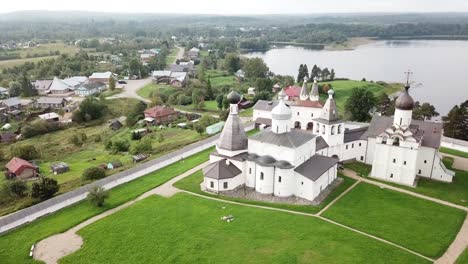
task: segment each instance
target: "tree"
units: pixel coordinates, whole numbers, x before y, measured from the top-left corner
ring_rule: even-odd
[[[210,78],[208,78],[206,88],[206,99],[208,100],[212,100],[214,99],[214,95],[213,90],[211,84]]]
[[[414,119],[423,120],[431,120],[432,116],[433,117],[439,116],[439,113],[436,111],[434,106],[426,102],[421,105],[419,104],[421,103],[417,102],[416,101],[415,106],[413,109],[412,116]]]
[[[319,78],[321,73],[320,74],[320,69],[318,68],[316,64],[315,63],[311,71],[310,77],[313,81],[314,78]]]
[[[9,83],[9,93],[10,97],[15,97],[20,96],[22,91],[20,82],[15,81],[13,81]]]
[[[50,198],[59,190],[59,186],[56,180],[51,178],[44,177],[40,177],[38,181],[32,184],[31,193],[32,198],[37,198],[41,200],[45,200]]]
[[[329,78],[332,82],[335,78],[335,72],[333,68],[332,68],[330,72]]]
[[[371,118],[370,111],[374,108],[376,104],[376,100],[372,92],[364,88],[353,88],[351,95],[347,100],[345,106],[345,111],[350,114],[350,119],[354,121],[363,122],[369,121]]]
[[[104,102],[101,101],[93,97],[88,96],[84,99],[80,105],[78,110],[74,112],[73,111],[72,119],[74,122],[81,123],[88,122],[97,119],[101,118],[106,113],[107,109],[107,107]]]
[[[328,68],[324,68],[321,73],[321,79],[324,80],[329,80],[330,78],[330,70],[329,72]]]
[[[138,120],[144,116],[144,112],[147,106],[144,102],[140,101],[132,108],[132,109],[127,116],[126,123],[127,127],[131,127],[135,125],[138,121]]]
[[[116,154],[116,153],[120,152],[124,152],[128,151],[130,147],[130,143],[128,140],[124,139],[117,139],[113,141],[112,140],[112,145],[110,149],[112,153]]]
[[[302,64],[300,64],[298,71],[297,79],[296,81],[297,83],[301,83],[303,81],[304,77],[304,73],[303,68],[304,70],[304,65]]]
[[[109,196],[108,192],[102,187],[97,186],[93,186],[90,190],[87,196],[87,199],[94,205],[98,207],[102,207],[103,206],[105,201]]]
[[[82,140],[77,136],[79,135],[74,134],[69,138],[69,142],[78,147],[81,147],[83,144]]]
[[[205,79],[205,74],[206,70],[204,66],[202,64],[199,68],[198,72],[197,73],[197,77],[200,82],[203,82]]]
[[[197,134],[198,132],[200,136],[204,133],[205,129],[202,125],[198,124],[195,124],[194,127],[197,132]]]
[[[82,175],[83,180],[95,180],[103,178],[106,176],[105,170],[99,167],[90,167],[85,170]]]
[[[223,108],[223,100],[224,96],[221,94],[220,94],[216,97],[217,107],[220,110],[224,109]]]
[[[304,77],[309,78],[309,73],[308,69],[307,64],[304,64],[303,69],[303,77],[301,81],[305,80],[304,79]]]
[[[136,142],[131,146],[130,153],[134,154],[145,153],[149,153],[153,150],[152,145],[152,141],[150,137],[148,136],[144,137],[140,140],[141,141]]]
[[[159,106],[164,104],[163,99],[162,101],[161,97],[157,96],[152,96],[151,99],[150,107]]]
[[[468,140],[468,100],[459,106],[457,105],[452,108],[446,116],[442,117],[443,123],[444,134],[445,136],[462,140]]]
[[[17,157],[21,158],[25,160],[32,160],[39,157],[39,154],[35,147],[32,145],[27,144],[25,145],[13,145],[10,150],[11,155]]]
[[[238,55],[233,53],[229,53],[225,56],[224,63],[224,68],[230,73],[228,74],[233,74],[238,71],[241,67],[240,63],[240,59]]]
[[[203,107],[202,101],[203,103],[204,101],[204,96],[201,90],[199,89],[193,89],[192,94],[192,103],[195,109],[202,109],[199,107]]]
[[[259,78],[266,78],[270,69],[267,66],[261,58],[252,58],[250,59],[246,59],[244,63],[243,69],[245,73],[246,78],[250,78],[254,79]]]
[[[112,77],[110,77],[108,81],[109,83],[109,89],[110,91],[114,91],[116,87],[116,82],[114,78]]]
[[[15,179],[16,180],[11,180],[6,183],[6,186],[10,195],[18,198],[21,197],[25,197],[27,194],[28,187],[26,183],[23,181]]]
[[[20,79],[21,91],[21,95],[24,97],[30,97],[36,95],[37,95],[37,90],[33,88],[33,86],[31,82],[27,76],[25,75],[27,74],[23,74],[22,78]]]
[[[387,116],[392,116],[394,113],[395,109],[395,105],[394,101],[391,100],[385,92],[382,92],[377,96],[376,101],[376,112],[378,112],[382,115]]]

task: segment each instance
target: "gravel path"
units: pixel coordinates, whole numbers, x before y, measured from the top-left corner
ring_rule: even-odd
[[[148,84],[152,82],[151,76],[147,78],[138,80],[128,80],[124,87],[122,92],[109,97],[107,97],[107,99],[128,98],[134,98],[148,103],[151,101],[147,99],[142,97],[137,94],[137,91]]]
[[[37,243],[33,253],[33,259],[40,260],[48,264],[54,264],[58,263],[58,260],[80,249],[83,243],[82,238],[76,234],[77,231],[105,217],[128,207],[138,201],[152,195],[160,195],[165,197],[169,197],[181,191],[180,190],[172,186],[177,181],[190,175],[206,166],[210,162],[205,162],[174,178],[164,184],[157,187],[124,204],[95,216],[60,234],[54,235],[44,239]]]

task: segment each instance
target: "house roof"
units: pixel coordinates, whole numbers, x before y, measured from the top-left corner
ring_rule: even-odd
[[[338,159],[332,157],[328,157],[316,154],[296,168],[295,171],[305,177],[313,181],[316,181],[323,174],[329,169],[338,163]]]
[[[247,149],[248,141],[242,122],[237,114],[232,114],[230,113],[226,121],[218,142],[217,145],[219,148],[232,151],[241,150]]]
[[[295,100],[288,103],[292,106],[305,107],[318,108],[323,108],[323,106],[321,102],[319,101],[301,100]]]
[[[58,91],[64,91],[71,88],[70,85],[69,85],[62,80],[56,77],[54,77],[53,81],[50,87],[49,86],[49,90]]]
[[[147,116],[154,118],[165,116],[172,114],[175,114],[176,112],[173,108],[161,106],[155,106],[144,111],[146,117]]]
[[[265,118],[259,117],[255,119],[255,123],[260,124],[271,126],[272,122],[272,120],[268,118]]]
[[[34,83],[34,88],[38,90],[45,90],[49,89],[53,81],[54,80],[36,80]]]
[[[0,88],[0,94],[3,93],[5,93],[9,91],[7,88],[1,87]]]
[[[11,97],[13,98],[9,98],[2,101],[1,102],[5,105],[9,107],[14,106],[21,105],[21,104],[20,100],[16,97]]]
[[[63,83],[64,82],[70,86],[77,86],[87,81],[89,79],[85,76],[75,76],[71,77],[63,79]]]
[[[170,70],[173,72],[185,72],[193,68],[192,64],[171,64],[170,66]]]
[[[359,128],[347,130],[344,131],[344,143],[346,143],[359,140],[364,133],[366,132],[369,127],[361,127]]]
[[[438,123],[434,122],[418,120],[412,120],[411,122],[410,129],[418,140],[420,140],[421,145],[426,147],[437,148],[440,146],[441,139],[443,126],[442,123]],[[392,126],[393,122],[393,117],[383,116],[374,115],[371,121],[369,128],[362,134],[361,139],[366,139],[369,137],[376,137]]]
[[[98,88],[105,86],[106,86],[106,84],[100,81],[95,81],[97,82],[92,82],[86,83],[80,86],[82,87],[78,88],[80,89],[90,90]]]
[[[217,152],[218,151],[215,151],[209,154],[211,155],[223,158],[228,158],[232,160],[241,161],[245,161],[247,158],[248,154],[245,152],[239,154],[231,157],[226,156]]]
[[[63,103],[64,100],[65,102],[65,98],[61,97],[41,97],[36,100],[36,103],[43,104],[59,104]]]
[[[269,111],[271,111],[278,103],[278,101],[273,101],[275,102],[263,100],[258,100],[256,104],[255,104],[253,108],[256,110]]]
[[[285,88],[284,91],[289,98],[295,97],[299,97],[302,88],[297,86],[289,86]]]
[[[91,79],[110,79],[108,78],[112,77],[112,72],[108,71],[106,72],[95,72],[88,78]]]
[[[329,146],[325,140],[320,136],[319,135],[316,139],[316,151],[318,151],[329,147]]]
[[[221,180],[219,179],[226,179],[233,178],[240,174],[241,174],[242,171],[236,166],[231,162],[229,162],[225,159],[222,159],[218,161],[210,164],[203,168],[203,173],[205,177]]]
[[[30,168],[35,169],[38,167],[20,158],[16,157],[14,157],[6,164],[6,168],[11,172],[16,173],[14,174],[21,173],[21,172],[23,168]]]
[[[313,139],[316,135],[304,131],[298,130],[293,130],[289,132],[285,133],[277,134],[271,131],[271,129],[266,129],[250,137],[249,140],[252,140],[264,143],[292,148],[298,147],[308,142]]]
[[[171,75],[171,71],[169,70],[156,70],[158,71],[153,71],[152,74],[153,77],[169,77]]]
[[[59,118],[59,115],[57,113],[51,112],[52,113],[47,113],[40,115],[39,114],[39,118],[44,119],[42,120],[47,120]]]

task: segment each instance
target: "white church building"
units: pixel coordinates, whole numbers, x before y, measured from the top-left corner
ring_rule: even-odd
[[[210,155],[210,164],[203,169],[204,177],[204,186],[206,190],[216,193],[233,190],[239,187],[249,188],[261,194],[282,197],[289,197],[293,196],[312,201],[336,179],[338,159],[324,155],[317,154],[317,147],[324,143],[318,140],[319,136],[304,130],[292,129],[291,122],[293,111],[282,99],[275,103],[270,114],[271,118],[271,126],[248,139],[238,115],[238,104],[242,97],[234,91],[227,96],[230,104],[230,112],[216,147],[216,151]]]
[[[300,130],[316,136],[314,148],[317,154],[329,157],[335,157],[342,161],[354,159],[372,166],[371,177],[406,185],[414,186],[418,176],[451,183],[455,173],[447,169],[442,162],[438,149],[440,145],[443,124],[434,122],[417,120],[412,120],[412,111],[414,107],[414,100],[409,94],[409,84],[395,101],[395,112],[393,117],[374,115],[370,124],[357,125],[345,122],[339,119],[334,98],[334,90],[328,90],[329,97],[323,106],[319,102],[317,82],[315,80],[309,95],[305,80],[298,100],[285,102],[291,111],[291,117],[288,121],[289,129]],[[278,95],[279,101],[258,101],[254,108],[253,115],[257,128],[271,127],[274,131],[274,110],[286,97],[282,90]]]

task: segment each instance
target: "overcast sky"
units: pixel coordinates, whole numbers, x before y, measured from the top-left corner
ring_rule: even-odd
[[[171,0],[115,0],[111,1],[107,0],[80,0],[76,1],[66,0],[4,0],[0,5],[0,13],[5,13],[24,10],[72,10],[106,12],[134,12],[157,13],[186,13],[209,14],[222,14],[226,15],[235,14],[284,14],[307,13],[333,13],[337,12],[341,13],[352,12],[449,12],[453,11],[460,12],[468,12],[468,0]]]

